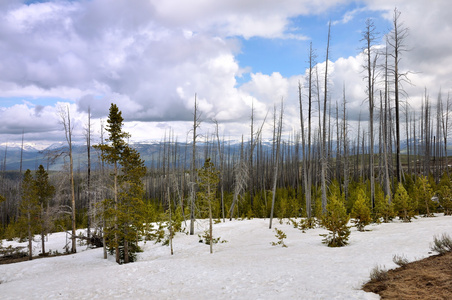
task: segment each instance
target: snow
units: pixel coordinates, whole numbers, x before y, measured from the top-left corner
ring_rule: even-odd
[[[367,232],[359,232],[352,228],[349,245],[341,248],[330,248],[321,243],[322,239],[319,235],[328,232],[321,228],[308,230],[304,233],[286,222],[273,221],[273,226],[284,231],[288,235],[285,244],[289,247],[272,246],[270,242],[277,242],[274,229],[268,229],[269,219],[237,220],[214,225],[214,237],[220,237],[228,242],[214,245],[214,253],[210,254],[208,245],[200,243],[197,234],[202,234],[207,227],[207,222],[203,220],[197,222],[195,236],[178,233],[174,240],[174,255],[170,256],[170,248],[153,242],[143,244],[144,252],[139,254],[138,262],[122,265],[115,264],[113,256],[104,261],[102,249],[89,249],[85,246],[78,246],[78,254],[29,261],[0,266],[0,299],[201,299],[379,299],[378,295],[360,290],[362,284],[368,281],[371,270],[378,265],[387,269],[397,267],[392,261],[393,255],[404,255],[409,261],[418,260],[431,255],[430,245],[435,235],[451,233],[452,218],[438,215],[432,219],[419,217],[410,223],[394,222],[380,225],[374,224],[366,227]],[[66,233],[54,233],[49,236],[46,249],[62,252],[66,241]],[[27,245],[22,243],[3,241],[3,246],[14,245]],[[37,237],[33,251],[40,252],[40,242]]]

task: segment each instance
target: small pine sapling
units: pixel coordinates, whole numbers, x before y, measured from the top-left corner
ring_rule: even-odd
[[[443,210],[445,216],[450,215],[452,215],[452,190],[450,186],[449,186],[443,185],[445,186],[441,186],[441,187],[438,194],[439,202]]]
[[[155,241],[155,244],[162,242],[165,238],[165,230],[166,224],[163,222],[158,222],[158,228],[153,228],[152,224],[148,229],[145,239],[146,240],[151,241]]]
[[[417,202],[410,199],[406,190],[402,183],[399,183],[396,191],[394,197],[394,208],[395,212],[399,217],[401,219],[406,222],[410,222],[412,217],[414,217],[415,214],[414,207],[416,203]]]
[[[213,204],[216,199],[216,192],[217,186],[219,182],[219,172],[215,169],[214,165],[209,158],[205,160],[204,166],[198,171],[198,182],[199,190],[197,194],[198,204],[202,209],[207,210],[209,218],[209,241],[212,240],[213,242]],[[213,243],[209,242],[210,248],[210,253],[213,254]]]
[[[421,213],[426,217],[432,217],[437,205],[432,199],[433,195],[434,195],[430,184],[426,176],[420,176],[416,182],[416,186],[415,190],[416,194],[416,197],[418,201],[419,211]]]
[[[315,228],[317,224],[315,218],[302,218],[298,223],[297,221],[290,218],[289,217],[289,221],[293,226],[293,227],[297,229],[302,230],[303,234],[307,229],[311,229]]]
[[[389,196],[388,194],[385,198],[380,200],[377,196],[376,199],[375,214],[375,218],[378,223],[379,222],[381,218],[382,219],[384,223],[388,223],[390,221],[395,217],[394,206],[393,202],[389,202]]]
[[[285,248],[288,246],[284,243],[284,239],[288,238],[287,237],[287,235],[281,230],[275,227],[275,231],[276,233],[275,237],[278,238],[278,242],[271,242],[271,245],[274,246],[280,245]]]
[[[207,245],[210,245],[212,240],[212,244],[223,243],[227,243],[227,241],[225,240],[221,240],[221,237],[215,238],[210,236],[209,230],[205,230],[203,235],[198,234],[199,239],[199,243],[203,243]]]
[[[371,214],[370,209],[367,205],[368,199],[364,191],[360,187],[357,192],[357,199],[354,204],[352,210],[351,214],[354,219],[354,224],[355,222],[356,226],[359,231],[364,231],[364,227],[369,224],[370,224],[371,220]]]
[[[331,196],[327,205],[327,211],[322,217],[322,224],[326,229],[330,231],[329,233],[324,235],[323,243],[327,244],[330,247],[339,247],[347,245],[350,233],[350,229],[347,225],[349,220],[349,216],[346,211],[344,204],[339,200],[335,194],[331,195]]]

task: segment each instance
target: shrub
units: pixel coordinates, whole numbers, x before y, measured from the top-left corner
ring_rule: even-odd
[[[431,250],[436,252],[442,255],[448,252],[452,252],[452,238],[447,234],[443,233],[441,237],[441,238],[434,236],[434,240],[432,245],[430,246]]]
[[[383,267],[376,265],[371,271],[370,276],[371,280],[380,282],[385,280],[388,279],[388,275],[387,270],[386,271]]]
[[[400,267],[406,266],[409,262],[407,258],[405,256],[401,255],[394,255],[393,258],[393,262]]]

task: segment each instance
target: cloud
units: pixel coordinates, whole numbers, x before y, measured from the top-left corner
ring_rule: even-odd
[[[408,35],[405,42],[407,51],[402,53],[401,58],[401,66],[403,72],[409,71],[418,75],[411,75],[414,86],[406,86],[408,94],[413,95],[422,94],[425,87],[433,89],[435,93],[442,87],[447,90],[452,87],[452,68],[449,67],[452,61],[452,45],[449,41],[452,34],[452,22],[449,15],[450,2],[446,0],[430,1],[432,2],[399,0],[400,1],[366,1],[369,9],[379,11],[384,11],[383,16],[392,22],[395,6],[401,13],[399,22],[403,27],[408,29]]]
[[[0,117],[2,120],[0,131],[6,134],[21,134],[23,129],[26,132],[53,131],[57,129],[57,123],[53,122],[56,118],[55,112],[51,111],[50,107],[36,106],[31,106],[27,104],[18,104],[11,107],[0,110]]]
[[[360,8],[359,8],[349,11],[348,11],[343,15],[342,19],[333,21],[330,24],[334,26],[340,24],[346,24],[352,20],[354,19],[356,14],[365,10],[366,9]]]
[[[309,38],[309,33],[295,27],[293,20],[298,17],[327,14],[340,5],[350,3],[346,0],[328,1],[289,0],[276,2],[270,0],[228,1],[137,0],[132,2],[128,1],[93,0],[89,1],[49,1],[25,5],[20,1],[0,2],[0,97],[33,98],[30,103],[1,108],[0,128],[6,133],[19,133],[24,127],[29,131],[53,132],[58,129],[58,120],[54,115],[57,106],[40,104],[39,99],[56,98],[71,104],[71,111],[80,115],[76,122],[82,128],[89,107],[94,118],[106,118],[110,103],[116,103],[137,135],[144,138],[152,130],[161,134],[163,129],[189,130],[196,93],[203,120],[218,119],[231,132],[237,133],[247,128],[252,106],[258,118],[262,118],[284,97],[286,105],[287,128],[298,127],[299,118],[297,88],[299,79],[304,84],[304,73],[287,78],[277,72],[270,74],[246,72],[236,59],[241,50],[241,40],[255,38],[304,40]],[[403,54],[402,61],[403,70],[415,71],[411,78],[414,85],[405,87],[415,102],[426,86],[435,93],[441,86],[445,92],[451,87],[452,46],[449,41],[452,33],[447,9],[449,1],[439,0],[428,3],[424,1],[369,1],[356,1],[358,9],[350,9],[338,22],[345,24],[363,12],[372,12],[390,20],[395,3],[402,13],[401,18],[411,31],[407,43],[413,49]],[[365,83],[362,79],[360,54],[331,61],[329,85],[331,100],[341,102],[343,85],[345,85],[350,118],[357,119],[360,110],[365,111]],[[241,85],[235,80],[245,72],[250,76],[250,80]],[[83,138],[82,129],[76,136]]]

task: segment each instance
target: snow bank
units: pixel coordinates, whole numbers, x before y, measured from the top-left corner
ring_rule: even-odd
[[[78,254],[37,260],[7,265],[0,265],[0,298],[7,299],[218,299],[379,299],[378,295],[361,291],[360,286],[369,279],[370,272],[377,264],[386,268],[396,268],[391,258],[396,254],[403,255],[411,261],[421,259],[432,254],[429,247],[434,235],[451,232],[452,217],[438,216],[434,218],[419,218],[410,223],[394,223],[366,226],[367,232],[351,231],[350,245],[340,248],[329,248],[321,243],[322,237],[318,234],[327,233],[325,229],[312,229],[303,233],[289,224],[274,220],[273,225],[287,234],[285,244],[289,247],[272,246],[270,242],[276,242],[275,231],[268,229],[268,220],[257,219],[222,223],[214,225],[214,237],[220,237],[228,242],[214,245],[214,254],[209,254],[209,246],[198,242],[198,236],[208,227],[205,221],[197,222],[195,237],[178,233],[174,240],[174,256],[170,255],[169,247],[151,242],[143,245],[144,251],[137,262],[126,265],[117,265],[112,257],[104,261],[102,249],[87,250],[85,246],[78,246]],[[65,233],[50,234],[46,249],[62,252],[67,239]],[[39,242],[35,242],[34,251],[39,252]],[[3,241],[4,246],[19,243]]]

